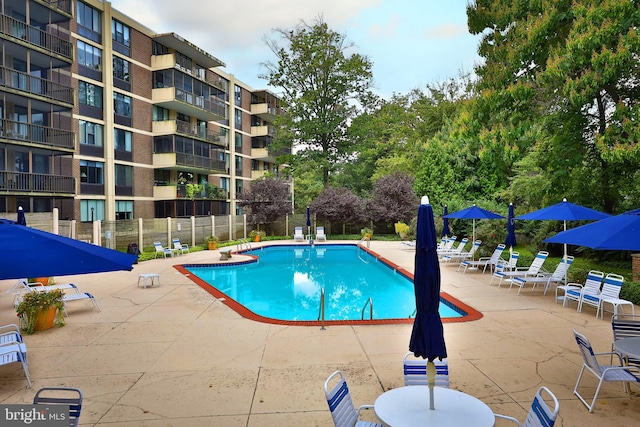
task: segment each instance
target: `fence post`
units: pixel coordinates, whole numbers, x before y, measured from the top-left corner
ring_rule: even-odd
[[[211,215],[211,234],[212,236],[216,236],[215,223],[215,215]]]
[[[52,221],[52,233],[58,235],[59,233],[59,209],[57,208],[53,208],[53,213],[52,211],[53,216]]]
[[[285,217],[285,235],[289,235],[288,231],[289,229],[289,214],[286,214]]]
[[[144,230],[143,226],[144,226],[143,222],[143,218],[138,218],[138,246],[140,251],[144,251]]]
[[[70,230],[69,237],[73,239],[77,238],[76,237],[76,221],[75,219],[70,221]]]
[[[243,214],[243,238],[245,238],[246,239],[248,234],[247,233],[247,218],[246,214]]]
[[[196,237],[195,224],[195,216],[192,216],[190,217],[191,221],[191,246],[195,246],[196,245],[195,241]]]
[[[101,222],[98,220],[94,220],[92,224],[93,228],[93,244],[98,245],[96,246],[101,246],[101,229],[100,231],[101,226]]]
[[[167,217],[167,246],[170,247],[171,247],[172,232],[171,228],[172,226],[172,219],[171,217]]]

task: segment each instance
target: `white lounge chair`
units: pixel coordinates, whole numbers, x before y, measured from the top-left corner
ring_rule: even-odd
[[[438,254],[446,252],[452,250],[455,243],[457,239],[457,236],[450,236],[438,245],[437,250]]]
[[[300,242],[304,241],[304,237],[302,227],[295,227],[294,230],[294,241],[299,242]]]
[[[501,258],[501,256],[505,248],[505,244],[499,244],[494,251],[491,257],[482,257],[477,260],[463,260],[458,267],[458,272],[463,266],[464,268],[463,273],[466,273],[467,269],[470,268],[476,270],[483,266],[483,275],[486,270],[487,266],[491,266],[491,272],[493,272],[495,268],[498,264]]]
[[[189,246],[186,244],[181,244],[180,239],[178,238],[174,238],[172,239],[173,247],[173,251],[176,253],[180,254],[189,253]]]
[[[316,241],[326,241],[327,239],[324,229],[324,227],[316,227]]]
[[[48,292],[48,291],[60,289],[64,291],[70,291],[79,292],[79,291],[76,285],[68,283],[66,284],[43,285],[39,282],[28,283],[28,279],[18,279],[15,285],[8,290],[7,289],[7,294],[14,294],[14,306],[17,305],[16,301],[21,293],[22,294],[36,290],[40,292]]]
[[[533,284],[532,291],[536,288],[538,284],[544,284],[544,295],[546,295],[549,286],[553,283],[563,283],[565,279],[566,274],[574,259],[574,256],[566,256],[557,266],[553,273],[538,273],[538,275],[531,277],[514,277],[511,282],[509,289],[514,285],[519,287],[518,294],[519,295],[522,288],[527,284]]]
[[[468,252],[462,252],[454,254],[443,255],[442,259],[444,262],[459,261],[469,260],[473,259],[475,253],[478,249],[481,244],[481,240],[476,240],[473,244],[471,248]]]
[[[162,243],[158,241],[154,241],[153,244],[155,248],[156,252],[155,253],[155,258],[157,258],[159,254],[162,254],[165,259],[167,255],[173,257],[174,253],[174,251],[169,247],[163,247]]]
[[[495,277],[501,278],[501,276],[495,274],[514,270],[517,268],[517,264],[519,257],[519,252],[514,251],[511,252],[508,260],[499,259],[490,281],[490,285]]]
[[[451,249],[447,250],[437,251],[438,256],[441,260],[445,256],[457,255],[463,252],[466,244],[468,242],[468,238],[463,238],[458,244],[457,246]]]
[[[525,268],[518,268],[512,269],[508,271],[503,270],[501,271],[496,270],[493,276],[491,282],[494,277],[501,279],[500,280],[497,287],[500,287],[503,279],[506,279],[508,281],[516,277],[534,277],[538,275],[542,268],[542,266],[548,256],[548,252],[544,251],[539,251],[529,267]]]

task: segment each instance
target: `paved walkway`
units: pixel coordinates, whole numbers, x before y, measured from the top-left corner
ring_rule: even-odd
[[[141,262],[132,271],[56,278],[58,283],[68,280],[96,296],[102,310],[98,312],[83,302],[69,303],[67,325],[24,337],[28,348],[33,389],[29,389],[18,365],[0,367],[0,403],[30,403],[36,390],[44,386],[69,386],[82,388],[85,398],[80,424],[108,426],[225,426],[233,427],[332,426],[322,388],[325,380],[336,368],[345,371],[356,405],[373,402],[383,391],[402,385],[402,356],[407,352],[412,325],[353,326],[303,327],[269,325],[244,319],[177,272],[173,264],[219,261],[219,251],[203,251],[177,257]],[[451,374],[451,387],[478,397],[498,413],[514,416],[523,421],[537,387],[545,384],[560,398],[560,418],[556,426],[572,427],[637,426],[640,419],[640,395],[628,399],[619,386],[605,385],[591,415],[572,392],[582,362],[571,330],[575,328],[588,336],[597,351],[609,351],[611,343],[610,313],[602,320],[596,319],[594,310],[586,307],[583,313],[554,304],[553,297],[526,287],[518,297],[516,291],[489,285],[490,276],[477,273],[459,274],[454,265],[442,264],[442,289],[483,313],[483,318],[474,322],[444,324]],[[397,242],[372,242],[371,249],[412,272],[414,252]],[[16,323],[11,297],[5,293],[14,281],[0,281],[0,324]],[[137,286],[138,273],[159,273],[161,285],[145,288]],[[588,380],[583,391],[588,395],[595,390],[595,381]],[[497,426],[513,426],[505,421],[498,421]]]

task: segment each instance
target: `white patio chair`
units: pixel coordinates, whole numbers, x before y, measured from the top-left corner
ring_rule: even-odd
[[[612,307],[613,315],[618,314],[618,308],[622,309],[625,306],[630,307],[633,315],[634,313],[634,304],[630,301],[619,298],[620,291],[624,281],[624,277],[620,275],[612,273],[610,273],[605,277],[600,296],[600,308],[599,306],[600,317],[603,318],[605,309],[605,304],[610,304]]]
[[[577,343],[583,357],[583,364],[578,377],[574,390],[574,394],[586,405],[590,412],[592,412],[603,382],[622,382],[624,390],[630,397],[630,392],[627,383],[640,387],[640,369],[635,366],[623,366],[622,360],[619,354],[614,352],[594,353],[593,349],[588,339],[574,329],[573,332]],[[578,390],[583,374],[586,370],[591,373],[598,379],[598,384],[591,403],[588,403]],[[597,359],[598,356],[606,356],[616,355],[619,361],[619,365],[600,365]]]
[[[412,352],[405,353],[403,364],[404,386],[415,385],[428,385],[427,368],[427,359],[416,358]],[[447,359],[440,360],[435,358],[434,363],[436,369],[435,386],[449,388],[449,372]]]
[[[640,315],[630,314],[613,314],[611,321],[613,335],[612,352],[615,351],[615,341],[626,338],[636,337],[640,337]],[[640,365],[640,359],[628,358],[626,360],[626,364]]]
[[[187,244],[181,244],[180,239],[178,238],[174,238],[172,239],[173,247],[173,251],[176,253],[180,254],[189,253],[189,248]]]
[[[463,266],[464,268],[463,273],[467,274],[466,273],[467,269],[469,268],[478,270],[481,267],[483,267],[483,275],[486,270],[487,266],[491,266],[491,272],[493,272],[498,263],[505,248],[505,244],[499,244],[494,251],[491,257],[481,257],[477,260],[463,260],[458,267],[458,272]]]
[[[506,419],[513,422],[519,427],[552,427],[556,421],[559,411],[559,403],[556,397],[548,388],[543,386],[538,389],[535,396],[526,419],[523,426],[516,418],[499,414],[495,414],[496,418]],[[547,396],[547,399],[552,401],[554,405],[553,410],[544,399],[542,395],[543,390]]]
[[[354,405],[343,373],[338,369],[326,379],[324,386],[325,394],[334,423],[336,427],[382,427],[382,424],[371,422],[367,422],[359,419],[360,412],[364,409],[373,409],[373,405],[362,405],[356,410]],[[337,384],[330,389],[329,384],[337,377]]]
[[[27,380],[29,389],[32,385],[30,379],[27,358],[26,356],[27,352],[26,346],[23,342],[11,341],[7,341],[2,345],[0,345],[0,366],[15,363],[20,363],[21,365]]]
[[[324,227],[316,227],[316,241],[326,241],[327,239],[324,229]]]
[[[496,270],[493,277],[498,277],[500,280],[497,287],[500,287],[503,279],[507,281],[511,281],[514,277],[534,277],[539,274],[545,261],[548,256],[548,252],[544,251],[539,251],[529,267],[525,267],[508,270],[503,270],[499,272]]]
[[[295,227],[294,230],[294,241],[300,242],[304,241],[304,237],[302,227]]]
[[[544,294],[545,296],[551,283],[563,283],[565,279],[566,274],[574,259],[574,256],[566,256],[557,266],[553,273],[540,273],[533,277],[514,277],[511,282],[509,289],[514,285],[519,287],[518,296],[523,287],[527,284],[532,284],[532,291],[535,290],[538,284],[544,284]]]
[[[154,241],[153,244],[155,248],[156,252],[155,253],[155,258],[157,258],[159,254],[162,254],[165,259],[168,254],[169,254],[172,258],[174,253],[172,249],[168,247],[163,247],[162,243],[158,241]]]
[[[558,300],[563,300],[563,307],[567,307],[570,301],[575,301],[579,306],[581,298],[581,293],[583,292],[583,288],[586,288],[586,292],[590,294],[599,294],[602,281],[604,277],[604,273],[596,270],[590,270],[584,284],[574,283],[570,283],[566,285],[556,286],[556,304]],[[565,292],[563,295],[559,295],[559,291]]]

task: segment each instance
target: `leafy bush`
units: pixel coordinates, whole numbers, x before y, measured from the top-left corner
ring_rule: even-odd
[[[625,282],[622,287],[620,294],[620,298],[631,301],[638,306],[640,303],[640,282]]]

